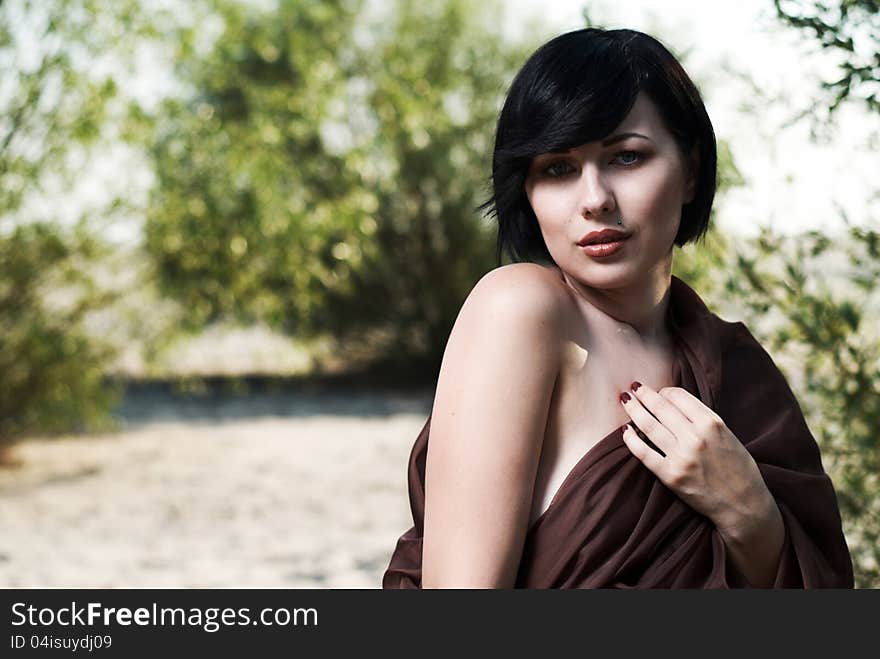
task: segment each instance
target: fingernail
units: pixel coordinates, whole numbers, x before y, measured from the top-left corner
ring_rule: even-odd
[[[630,398],[629,394],[625,392],[624,392],[620,394],[620,401],[623,403],[629,402]]]
[[[631,389],[632,391],[636,391],[640,386],[642,386],[640,382],[634,380],[631,384]]]

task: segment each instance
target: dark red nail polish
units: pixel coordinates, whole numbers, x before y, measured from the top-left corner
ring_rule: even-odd
[[[630,398],[629,394],[625,392],[624,392],[620,394],[620,401],[623,403],[629,402]]]
[[[631,384],[631,389],[632,391],[636,391],[640,386],[642,386],[640,382],[634,380]]]

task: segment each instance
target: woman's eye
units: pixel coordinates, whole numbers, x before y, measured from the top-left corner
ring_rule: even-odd
[[[569,164],[563,161],[555,162],[544,168],[543,173],[551,177],[560,177],[569,173],[574,170]]]
[[[614,156],[620,164],[627,166],[633,165],[641,161],[643,157],[641,153],[636,151],[623,151]]]

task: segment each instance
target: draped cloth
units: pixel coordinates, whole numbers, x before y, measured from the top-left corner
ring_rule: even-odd
[[[797,401],[780,370],[742,322],[727,322],[709,310],[694,290],[673,275],[667,314],[674,341],[674,386],[684,388],[717,413],[752,455],[781,512],[786,533],[774,583],[775,588],[853,588],[853,570],[832,482],[823,469],[820,453]],[[623,425],[596,443],[574,466],[557,491],[548,509],[528,527],[515,584],[519,588],[750,588],[713,523],[683,502],[635,457],[622,442]],[[425,465],[431,420],[429,416],[413,447],[408,462],[408,489],[414,525],[400,537],[382,581],[383,588],[420,588],[425,492]]]

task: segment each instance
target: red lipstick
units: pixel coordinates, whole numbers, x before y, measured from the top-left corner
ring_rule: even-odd
[[[592,245],[590,244],[615,242],[624,240],[630,236],[624,232],[613,229],[602,229],[604,230],[590,232],[577,241],[578,246]]]
[[[590,232],[581,238],[577,243],[586,254],[593,257],[604,257],[615,253],[622,248],[629,235],[624,232],[613,229],[602,229],[604,230]]]

